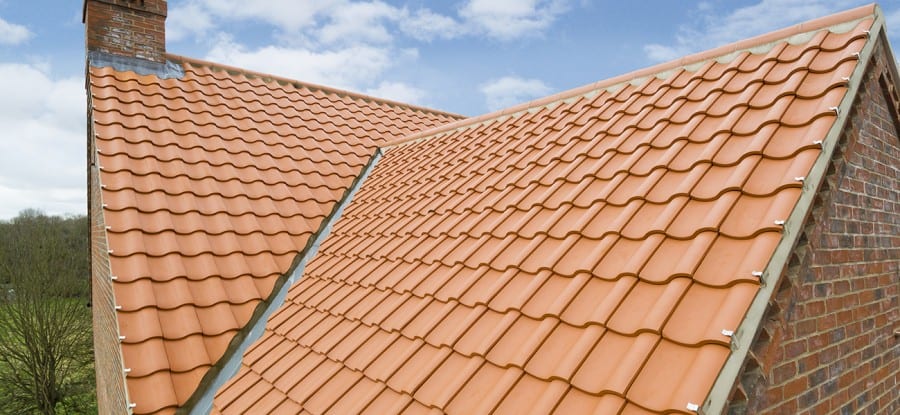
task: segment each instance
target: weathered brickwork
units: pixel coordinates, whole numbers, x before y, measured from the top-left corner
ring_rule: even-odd
[[[97,395],[99,414],[112,414],[125,413],[127,406],[123,367],[118,340],[118,327],[115,312],[115,303],[110,272],[105,224],[101,208],[102,204],[96,165],[90,165],[90,185],[91,249],[92,295],[95,368],[97,383]]]
[[[97,51],[121,56],[138,58],[160,63],[165,63],[165,22],[167,10],[166,0],[87,0],[85,6],[86,47],[88,51]]]
[[[900,342],[894,333],[900,320],[898,301],[900,294],[900,141],[896,125],[896,100],[893,90],[883,87],[893,82],[884,66],[884,51],[876,48],[875,57],[866,73],[850,118],[813,211],[776,295],[732,399],[730,413],[817,414],[900,414]]]

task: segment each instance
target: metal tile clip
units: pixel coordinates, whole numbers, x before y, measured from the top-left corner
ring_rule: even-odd
[[[821,146],[823,145],[823,141],[821,140],[816,140],[812,142],[814,143],[812,144]]]
[[[723,329],[721,332],[721,334],[727,337],[731,337],[734,335],[734,331],[732,330]]]
[[[753,271],[752,274],[754,277],[761,278],[763,276],[763,272],[761,271]]]
[[[125,340],[126,337],[124,335],[120,335],[119,337],[118,335],[118,338],[120,342]]]
[[[861,55],[860,56],[860,52],[855,52],[851,54],[851,56],[856,57],[858,59],[859,59]]]
[[[785,221],[783,220],[775,220],[774,223],[776,225],[783,226],[785,223]]]
[[[138,405],[135,403],[129,403],[128,406],[129,409],[132,409],[136,407]]]
[[[688,402],[686,406],[686,408],[687,410],[696,412],[699,411],[699,405],[691,402]]]
[[[114,281],[118,279],[118,277],[113,275],[109,277],[111,278],[110,279]]]
[[[798,176],[793,179],[796,181],[803,182],[805,179],[805,177],[803,176]]]
[[[122,308],[122,306],[120,305],[116,305],[115,308],[115,310],[121,310]]]
[[[829,110],[834,111],[836,115],[838,115],[840,114],[839,109],[839,107],[835,106],[831,107],[829,107]]]
[[[123,370],[124,374],[125,372],[126,374],[131,372],[131,368],[124,368]]]

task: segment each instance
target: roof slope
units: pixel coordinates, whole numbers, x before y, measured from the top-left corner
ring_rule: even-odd
[[[699,62],[679,62],[653,69],[659,74],[619,84],[603,83],[534,104],[413,136],[406,143],[387,148],[296,285],[290,287],[285,305],[270,318],[262,338],[247,351],[240,372],[216,395],[215,409],[223,413],[561,413],[682,413],[703,402],[730,353],[730,332],[738,327],[761,286],[756,272],[765,270],[783,234],[781,223],[792,211],[803,190],[803,180],[822,151],[819,141],[834,127],[840,105],[874,19],[872,7],[854,10],[741,44],[733,54],[734,45],[706,53]]]
[[[114,285],[124,362],[129,370],[126,385],[136,413],[171,412],[189,398],[208,369],[222,356],[234,336],[250,319],[258,303],[270,296],[277,279],[288,271],[296,257],[374,153],[377,144],[450,121],[457,117],[283,80],[264,79],[259,75],[216,68],[206,63],[170,56],[184,65],[185,75],[177,80],[120,71],[107,67],[91,67],[89,76],[94,137],[99,166]]]

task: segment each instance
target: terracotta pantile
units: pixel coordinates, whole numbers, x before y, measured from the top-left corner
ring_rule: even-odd
[[[699,403],[703,401],[717,374],[729,353],[729,348],[720,345],[710,344],[693,347],[688,347],[662,340],[653,352],[626,394],[626,399],[643,407],[657,411],[663,411],[670,408],[685,408],[688,402]]]
[[[729,343],[729,337],[724,335],[723,331],[735,331],[744,314],[759,288],[758,284],[746,283],[739,283],[727,288],[717,288],[707,287],[700,284],[692,284],[677,307],[672,313],[670,319],[664,327],[662,333],[668,339],[684,344],[698,344],[705,341],[715,341],[725,344]],[[710,314],[709,309],[717,311]]]
[[[627,336],[607,331],[586,357],[586,359],[572,379],[572,384],[582,390],[595,395],[605,392],[623,395],[628,390],[629,386],[648,358],[653,352],[659,340],[659,335],[645,332],[634,336]]]
[[[543,413],[549,413],[557,404],[568,388],[567,382],[557,379],[549,382],[524,374],[512,388],[493,413],[502,414]]]
[[[493,365],[485,362],[466,383],[446,407],[447,414],[463,414],[490,413],[522,375],[522,370],[513,368],[505,369]]]
[[[415,391],[414,398],[425,404],[441,408],[446,408],[449,402],[474,375],[484,363],[484,359],[468,358],[456,353],[451,353],[438,368],[434,370],[420,387]]]
[[[587,414],[598,415],[615,413],[619,413],[625,401],[622,397],[610,394],[605,394],[598,396],[585,393],[575,388],[570,388],[569,390],[552,413],[556,415],[575,414]]]
[[[639,281],[633,286],[631,291],[622,301],[607,323],[607,327],[620,333],[629,334],[634,334],[644,330],[659,332],[663,324],[669,317],[690,284],[690,280],[686,278],[676,278],[664,284],[652,284]]]
[[[340,414],[361,413],[363,409],[373,401],[385,388],[384,384],[375,381],[364,377],[362,377],[345,392],[339,398],[325,413],[338,415]]]

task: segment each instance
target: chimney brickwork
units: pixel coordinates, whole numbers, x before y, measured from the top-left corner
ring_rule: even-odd
[[[85,0],[83,20],[85,24],[86,48],[88,52],[99,52],[124,57],[136,58],[159,63],[165,63],[165,21],[167,13],[167,0]]]

